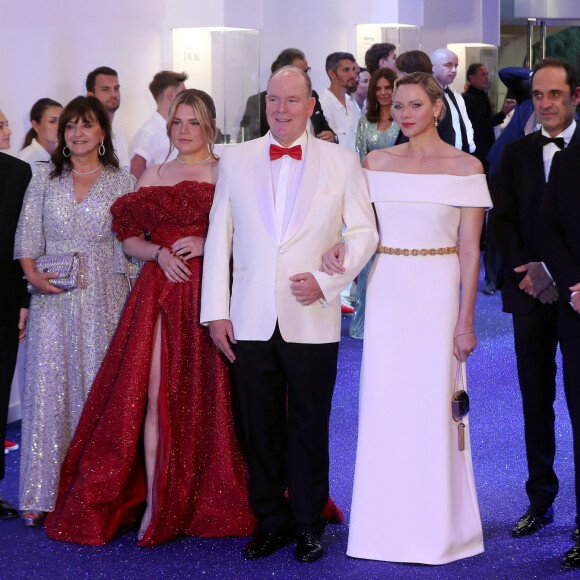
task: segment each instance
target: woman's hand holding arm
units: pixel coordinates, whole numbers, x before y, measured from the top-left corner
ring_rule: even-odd
[[[167,278],[173,282],[184,282],[189,280],[191,276],[191,272],[185,263],[179,258],[173,255],[170,248],[161,246],[137,236],[128,238],[123,241],[123,249],[129,255],[143,261],[152,261],[156,260]]]
[[[343,265],[346,254],[346,246],[344,242],[339,242],[323,254],[321,268],[320,266],[320,271],[325,273],[331,276],[335,273],[340,274],[344,273],[345,269]]]
[[[180,239],[173,243],[171,249],[174,254],[186,261],[192,258],[202,256],[204,251],[205,238],[196,236],[187,236]]]

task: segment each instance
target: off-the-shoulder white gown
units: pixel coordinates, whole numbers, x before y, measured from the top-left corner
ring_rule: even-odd
[[[358,445],[347,555],[354,557],[387,561],[441,564],[480,553],[483,549],[482,529],[473,475],[468,427],[464,451],[458,451],[457,426],[451,415],[451,400],[457,363],[453,355],[453,334],[459,310],[459,262],[457,254],[417,256],[378,254],[372,267],[368,282],[360,392]],[[460,207],[489,207],[491,203],[484,175],[465,176],[392,173],[364,170],[379,222],[381,245],[401,249],[425,249],[450,247],[458,244]]]

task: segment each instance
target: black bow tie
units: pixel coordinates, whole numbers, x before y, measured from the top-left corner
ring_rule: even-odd
[[[559,149],[563,149],[565,147],[565,143],[564,138],[560,137],[553,138],[542,135],[540,137],[540,142],[542,147],[550,143],[554,143]]]

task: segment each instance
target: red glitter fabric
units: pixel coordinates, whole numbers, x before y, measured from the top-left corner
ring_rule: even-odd
[[[251,534],[255,526],[248,499],[246,469],[234,431],[228,368],[199,319],[202,258],[187,261],[193,277],[189,282],[171,283],[156,262],[146,263],[125,308],[121,321],[93,386],[72,443],[62,468],[56,509],[46,519],[46,531],[52,539],[99,546],[112,539],[123,524],[135,521],[141,514],[146,496],[146,481],[143,456],[142,427],[146,409],[154,327],[158,317],[162,316],[162,377],[159,395],[159,442],[155,476],[152,520],[139,546],[154,546],[181,534],[206,537],[243,536]],[[214,186],[208,183],[182,182],[174,186],[148,187],[120,198],[112,207],[114,231],[121,240],[149,231],[153,242],[166,246],[187,235],[206,236]]]

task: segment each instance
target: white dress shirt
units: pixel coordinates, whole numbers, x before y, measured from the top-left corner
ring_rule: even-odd
[[[276,212],[277,225],[279,241],[283,239],[293,211],[303,173],[306,152],[308,140],[308,132],[304,132],[299,139],[292,143],[290,147],[300,145],[302,149],[302,158],[297,160],[287,155],[275,160],[271,160],[272,181],[274,194],[274,201]],[[270,144],[281,146],[271,134],[269,133]]]
[[[462,148],[462,140],[460,123],[459,118],[460,113],[465,126],[470,153],[474,152],[476,148],[474,140],[474,131],[466,109],[465,102],[461,94],[459,94],[453,87],[449,86],[447,88],[452,92],[457,102],[458,111],[453,104],[453,103],[448,97],[449,106],[452,119],[452,123],[455,134],[455,147],[461,150]]]
[[[121,130],[113,126],[112,129],[112,140],[114,149],[119,161],[119,167],[128,171],[130,170],[130,162],[128,148],[125,138]]]
[[[20,159],[28,163],[31,167],[32,172],[34,173],[40,164],[50,161],[51,155],[38,143],[37,139],[33,139],[30,145],[21,150],[16,156]]]
[[[142,125],[135,135],[133,142],[133,151],[132,156],[138,155],[144,159],[147,167],[154,165],[163,163],[167,157],[169,151],[170,143],[167,132],[165,119],[156,111],[148,121]],[[177,155],[177,150],[174,148],[167,161],[174,159]]]
[[[553,157],[560,149],[553,143],[548,143],[543,148],[543,156],[545,179],[547,183],[549,174]],[[565,147],[567,147],[576,129],[576,122],[574,119],[569,127],[556,136],[564,139]],[[542,136],[551,137],[542,126]]]
[[[345,99],[346,106],[343,106],[336,96],[327,88],[320,96],[319,100],[325,116],[330,126],[338,138],[339,144],[345,146],[356,152],[356,135],[359,121],[361,114],[357,104],[346,94]]]

